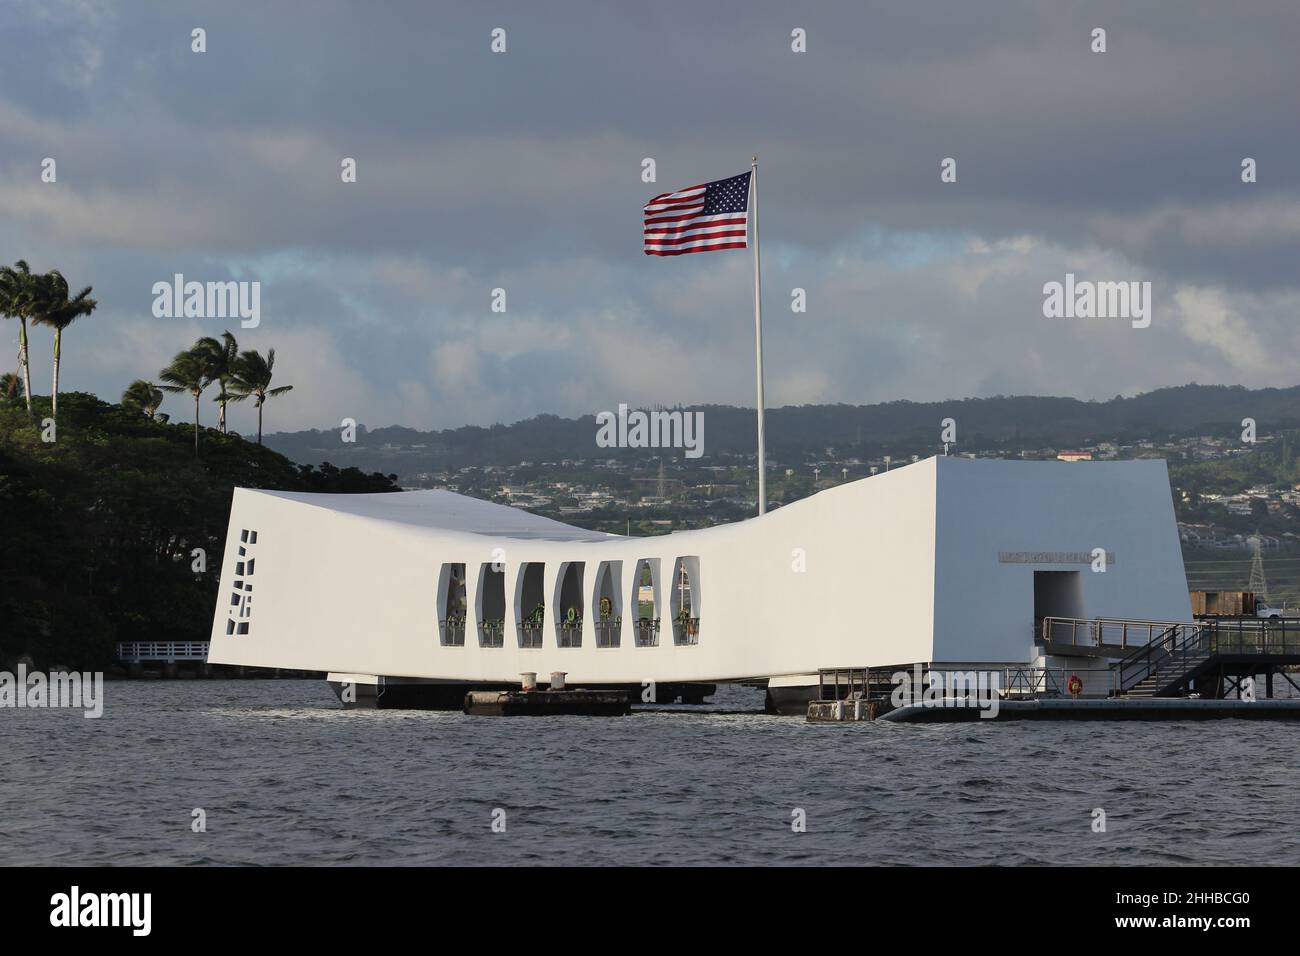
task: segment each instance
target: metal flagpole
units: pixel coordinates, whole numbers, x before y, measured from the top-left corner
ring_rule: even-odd
[[[751,169],[750,198],[753,226],[754,248],[754,292],[756,348],[757,410],[758,513],[761,517],[766,512],[765,479],[764,393],[764,377],[762,343],[759,220],[757,188],[757,157],[753,156]]]

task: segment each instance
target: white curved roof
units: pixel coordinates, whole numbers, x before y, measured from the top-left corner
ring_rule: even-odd
[[[336,513],[424,528],[526,539],[565,541],[602,541],[617,536],[575,527],[556,520],[510,507],[444,490],[427,490],[357,494],[318,494],[258,490],[259,494],[306,504]]]

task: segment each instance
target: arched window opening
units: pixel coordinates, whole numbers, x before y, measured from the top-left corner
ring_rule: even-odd
[[[596,610],[594,621],[596,636],[596,647],[601,648],[618,648],[621,642],[622,614],[622,603],[619,585],[622,572],[622,561],[600,562],[597,573],[593,604]]]
[[[563,648],[574,648],[581,647],[584,612],[583,579],[585,564],[581,562],[569,562],[562,565],[556,586],[555,617],[557,646]]]
[[[484,563],[480,569],[476,601],[476,618],[479,634],[479,646],[486,648],[501,648],[504,644],[504,623],[506,604],[504,567],[500,564]]]
[[[464,646],[467,611],[465,563],[444,563],[440,574],[438,596],[438,611],[440,635],[440,643],[444,646]]]
[[[641,559],[637,562],[631,597],[631,606],[635,609],[634,626],[634,642],[636,647],[653,647],[658,645],[660,625],[660,610],[659,559]]]
[[[545,618],[544,565],[539,562],[528,562],[520,566],[515,601],[516,620],[518,621],[518,639],[520,648],[542,648],[542,637]]]
[[[678,557],[675,563],[670,589],[674,644],[680,646],[696,645],[699,641],[699,558],[694,556]]]

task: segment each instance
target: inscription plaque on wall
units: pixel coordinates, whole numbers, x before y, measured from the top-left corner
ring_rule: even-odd
[[[1094,560],[1091,552],[1073,551],[1075,552],[1047,551],[1032,552],[1024,551],[998,552],[999,563],[1016,564],[1078,564],[1091,565]],[[1107,550],[1105,559],[1107,567],[1115,564],[1115,555]]]

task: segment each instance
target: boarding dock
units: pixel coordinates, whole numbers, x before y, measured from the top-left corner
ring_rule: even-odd
[[[1115,698],[1093,699],[1043,698],[1030,700],[1001,700],[993,720],[1195,720],[1231,718],[1275,720],[1300,720],[1300,699],[1219,700],[1182,698]],[[982,719],[982,710],[977,707],[939,708],[913,704],[882,713],[881,720],[909,723],[954,722]]]
[[[1040,647],[1055,666],[1018,666],[962,672],[956,691],[942,676],[955,674],[951,667],[935,663],[821,670],[817,698],[808,704],[808,721],[833,722],[884,719],[896,722],[950,722],[977,719],[1044,720],[1300,719],[1300,619],[1207,618],[1190,622],[1119,621],[1046,618],[1039,624]],[[911,693],[911,686],[926,688],[926,693]],[[901,682],[907,683],[907,694],[897,692]]]

